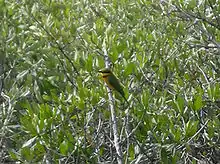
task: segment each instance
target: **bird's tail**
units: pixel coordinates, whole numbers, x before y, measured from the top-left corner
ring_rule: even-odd
[[[129,103],[127,99],[123,94],[122,96],[128,105],[129,105]]]

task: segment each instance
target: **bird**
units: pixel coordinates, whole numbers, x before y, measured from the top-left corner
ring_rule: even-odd
[[[123,90],[123,88],[120,83],[116,76],[113,73],[109,68],[104,68],[100,70],[97,72],[101,73],[102,78],[110,89],[115,90],[120,93],[120,95],[124,98],[127,103],[128,103],[127,98],[126,100],[125,94]]]

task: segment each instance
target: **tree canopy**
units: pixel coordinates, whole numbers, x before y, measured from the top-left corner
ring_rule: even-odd
[[[160,0],[131,0],[79,1],[51,0],[29,1],[1,0],[0,5],[0,15],[1,19],[0,30],[0,117],[0,163],[14,162],[27,163],[171,163],[218,163],[220,158],[220,0]],[[128,105],[117,92],[107,89],[97,71],[105,67],[109,67],[119,79],[124,88],[125,95],[129,103]]]

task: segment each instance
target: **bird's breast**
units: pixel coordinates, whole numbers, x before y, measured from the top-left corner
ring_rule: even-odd
[[[110,84],[109,80],[109,76],[102,76],[103,79],[107,85],[110,89],[114,89],[114,87]]]

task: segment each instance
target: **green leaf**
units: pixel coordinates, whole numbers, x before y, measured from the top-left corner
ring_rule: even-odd
[[[83,110],[85,107],[85,102],[82,98],[78,104],[79,109]]]
[[[101,146],[99,150],[100,155],[102,156],[104,153],[104,146]]]
[[[180,113],[183,113],[184,107],[184,98],[182,96],[178,95],[176,99],[175,103]]]
[[[178,127],[174,129],[172,129],[172,134],[173,132],[175,142],[180,143],[181,142],[182,132],[180,128]]]
[[[85,90],[83,87],[79,89],[79,95],[80,99],[84,99],[86,95],[85,92],[86,88]]]
[[[32,146],[34,142],[35,142],[37,137],[34,137],[30,139],[23,144],[22,147],[28,147]]]
[[[165,148],[162,148],[160,154],[161,152],[161,162],[164,164],[168,164],[168,157],[167,159],[168,155],[167,152]]]
[[[209,122],[208,122],[207,126],[208,126],[207,130],[208,136],[211,140],[215,135],[215,129],[216,125],[215,127],[212,121],[211,121]]]
[[[34,145],[34,150],[35,158],[38,157],[39,159],[43,159],[42,158],[46,152],[45,147],[41,144],[38,142]]]
[[[118,58],[118,52],[117,47],[115,43],[113,43],[111,51],[111,58],[113,63],[115,63],[115,62]]]
[[[216,83],[215,86],[215,98],[216,100],[220,99],[220,83]]]
[[[35,157],[33,155],[30,148],[28,147],[23,147],[21,150],[21,155],[25,160],[30,161]]]
[[[68,149],[68,142],[64,140],[61,144],[60,143],[59,149],[61,153],[61,154],[66,155],[67,155]]]
[[[129,153],[131,160],[135,159],[135,151],[134,144],[130,144],[129,149]]]
[[[203,106],[202,95],[196,95],[194,99],[193,106],[195,111],[196,109],[196,111],[201,109]]]
[[[32,119],[34,119],[27,116],[25,116],[21,118],[21,124],[24,128],[25,131],[30,133],[35,136],[37,133],[36,129],[32,122]]]
[[[86,68],[88,72],[92,72],[93,68],[93,55],[89,55],[86,62]]]
[[[148,90],[146,91],[142,94],[141,100],[145,107],[145,108],[149,108],[148,107],[149,102],[148,104],[149,101],[149,91]]]
[[[14,150],[9,150],[10,157],[14,160],[18,160],[20,158],[19,153]]]
[[[127,45],[125,41],[121,41],[117,47],[117,50],[118,54],[122,53],[127,47]]]
[[[190,120],[192,121],[188,121],[186,124],[185,131],[186,135],[185,133],[186,138],[193,136],[196,132],[198,128],[199,121],[198,120],[196,121]]]
[[[127,64],[124,72],[125,72],[125,76],[127,76],[131,74],[134,70],[136,66],[132,61],[131,63],[129,63]]]
[[[93,30],[92,32],[91,39],[93,43],[97,45],[98,43],[98,39],[97,35]]]
[[[196,5],[197,5],[197,1],[195,0],[192,0],[188,1],[189,3],[188,7],[187,5],[188,9],[192,10],[195,9]]]

